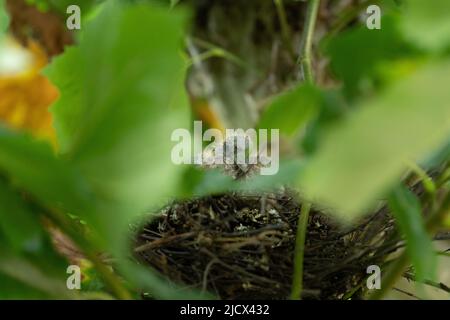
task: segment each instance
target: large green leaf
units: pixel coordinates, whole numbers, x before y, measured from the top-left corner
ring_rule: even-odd
[[[56,158],[50,146],[46,143],[33,141],[30,136],[13,132],[3,127],[0,127],[0,172],[6,173],[16,185],[32,194],[40,203],[53,207],[60,207],[70,212],[83,213],[90,207],[91,198],[90,187],[82,177],[79,172],[66,162]]]
[[[0,282],[2,285],[0,288],[0,300],[26,300],[45,299],[52,298],[49,294],[27,285],[20,281],[4,274],[0,272]]]
[[[319,113],[315,119],[306,128],[305,134],[301,141],[301,147],[305,154],[311,154],[315,152],[318,143],[323,135],[329,128],[333,124],[340,119],[345,116],[346,112],[349,111],[349,106],[341,89],[329,89],[322,91],[322,98]]]
[[[72,296],[63,283],[66,275],[67,262],[54,252],[53,246],[43,229],[42,221],[37,217],[44,212],[37,203],[48,206],[48,210],[55,208],[61,208],[72,212],[85,213],[90,201],[88,189],[77,172],[73,171],[67,164],[55,158],[49,146],[43,143],[34,142],[27,135],[17,134],[0,127],[0,170],[1,174],[0,189],[0,275],[5,281],[0,287],[0,297],[10,298],[15,297],[48,297],[67,298]],[[22,196],[12,189],[13,186],[24,191]],[[12,182],[5,183],[4,175]]]
[[[83,78],[85,69],[76,67],[73,63],[80,59],[79,48],[70,47],[65,50],[63,55],[53,60],[52,64],[45,70],[46,74],[55,85],[57,85],[61,93],[59,99],[51,108],[54,118],[53,126],[55,127],[57,134],[59,149],[61,153],[65,153],[69,152],[75,138],[76,133],[83,118],[85,110],[84,105],[85,98]]]
[[[154,270],[150,267],[129,261],[125,261],[121,266],[122,268],[122,272],[127,275],[127,278],[137,286],[142,292],[149,293],[152,297],[160,299],[185,300],[198,300],[211,299],[213,298],[211,294],[207,292],[199,292],[195,289],[191,288],[182,288]]]
[[[215,194],[232,191],[257,192],[269,192],[279,187],[289,185],[295,185],[297,177],[301,171],[305,163],[303,160],[296,158],[290,159],[282,159],[279,165],[279,169],[277,173],[273,175],[261,175],[257,172],[252,176],[248,178],[240,180],[234,180],[231,176],[227,175],[220,171],[220,169],[204,171],[200,171],[193,169],[189,177],[196,180],[196,184],[190,188],[191,193],[186,195],[197,197],[211,194]]]
[[[0,233],[3,233],[8,242],[8,245],[17,252],[23,250],[34,250],[40,246],[42,235],[42,229],[38,218],[24,202],[19,195],[12,190],[10,188],[5,182],[0,179]]]
[[[353,97],[362,92],[369,91],[377,86],[377,68],[380,64],[407,56],[411,56],[413,51],[403,39],[398,27],[397,18],[390,16],[385,16],[382,22],[382,30],[370,30],[364,25],[357,28],[353,28],[333,38],[326,44],[326,53],[330,56],[331,68],[338,78],[344,82],[344,90],[348,96]]]
[[[181,0],[170,0],[170,5],[172,8],[176,6],[180,1]]]
[[[52,215],[70,213],[78,215],[90,223],[91,227],[98,228],[102,226],[111,218],[106,214],[101,214],[102,211],[98,211],[98,204],[89,184],[79,171],[73,165],[62,159],[58,159],[49,145],[45,143],[34,141],[30,136],[12,131],[0,126],[0,173],[7,176],[13,186],[22,191],[36,204],[47,208],[46,213]],[[4,201],[3,205],[12,208],[17,214],[16,219],[24,218],[22,228],[31,228],[30,223],[36,223],[36,219],[31,216],[25,219],[25,215],[30,214],[27,210],[27,206],[20,203],[19,199],[4,188],[5,195],[11,202]],[[99,245],[102,238],[96,237],[100,230],[95,230],[95,238]],[[15,232],[13,226],[9,232]],[[21,237],[18,233],[14,235]],[[6,213],[1,215],[5,217]]]
[[[25,289],[27,286],[35,290],[31,292],[39,292],[48,296],[60,299],[76,298],[76,293],[67,289],[65,282],[65,278],[60,275],[50,274],[47,270],[36,265],[26,258],[10,254],[7,248],[0,246],[0,250],[2,250],[2,255],[0,255],[0,279],[4,276],[11,279],[10,281],[14,283],[13,279],[25,286],[24,290],[20,294],[20,298],[24,298],[29,290]],[[11,288],[6,287],[0,286],[0,296],[8,295],[5,291],[9,291]]]
[[[61,89],[61,96],[52,109],[62,153],[70,162],[79,167],[92,184],[97,195],[95,218],[103,222],[95,228],[108,244],[109,251],[114,253],[121,270],[130,282],[136,280],[137,274],[145,273],[146,280],[135,283],[151,290],[155,295],[164,296],[176,289],[162,282],[150,271],[137,266],[129,267],[129,233],[129,222],[135,216],[165,200],[164,196],[175,193],[183,168],[175,166],[171,160],[171,132],[178,128],[188,128],[189,111],[183,85],[186,64],[182,56],[182,39],[185,16],[182,12],[148,4],[141,4],[129,6],[113,1],[107,3],[96,17],[83,28],[78,46],[68,50],[54,61],[47,71],[47,75]]]
[[[97,3],[104,1],[102,0],[26,0],[27,4],[35,6],[39,10],[45,12],[49,10],[56,10],[61,14],[65,15],[67,8],[71,5],[76,5],[80,7],[82,15],[88,13],[91,8]]]
[[[450,80],[450,62],[443,62],[425,66],[409,77],[393,86],[378,96],[363,103],[352,113],[327,133],[321,141],[318,150],[307,167],[299,184],[314,199],[322,201],[338,210],[341,214],[350,217],[360,213],[397,180],[405,167],[405,161],[421,159],[445,142],[450,133],[450,92],[447,85]]]
[[[67,9],[70,5],[77,5],[81,8],[81,13],[83,14],[87,13],[90,8],[97,2],[101,2],[100,1],[94,0],[48,0],[48,1],[53,8],[55,8],[61,12],[65,14]]]
[[[259,124],[259,128],[264,129],[279,129],[281,134],[291,135],[297,132],[303,127],[318,113],[321,99],[320,91],[316,88],[308,84],[304,84],[275,98],[267,108],[263,114]]]
[[[62,90],[61,98],[52,108],[63,153],[81,168],[102,196],[120,203],[137,212],[156,202],[177,185],[179,168],[173,165],[170,157],[172,144],[170,138],[172,130],[182,127],[188,127],[188,111],[186,99],[178,99],[182,87],[185,64],[181,55],[182,34],[185,16],[176,10],[169,11],[161,7],[141,4],[132,6],[122,5],[114,1],[106,4],[99,16],[84,27],[79,46],[69,50],[52,64],[47,72],[50,78]],[[177,106],[171,103],[178,98]]]
[[[395,188],[389,198],[389,206],[396,219],[398,225],[402,233],[405,237],[407,245],[407,251],[412,261],[415,271],[415,275],[418,281],[429,280],[435,280],[437,264],[437,258],[431,240],[426,231],[422,215],[422,211],[420,203],[416,196],[403,186]]]
[[[405,38],[409,39],[414,44],[422,48],[429,49],[434,51],[449,48],[450,44],[450,20],[448,17],[450,10],[450,1],[446,0],[430,0],[426,1],[420,0],[405,0],[405,9],[402,14],[401,25]]]

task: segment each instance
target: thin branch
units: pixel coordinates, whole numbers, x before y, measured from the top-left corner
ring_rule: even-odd
[[[445,257],[449,257],[450,259],[450,253],[446,252],[441,252],[437,253],[437,255]]]
[[[394,287],[393,290],[395,290],[408,296],[414,298],[418,300],[422,300],[419,297],[411,293],[396,287]]]
[[[306,201],[302,206],[298,222],[296,238],[296,243],[294,261],[294,271],[291,295],[291,299],[296,300],[300,300],[302,295],[303,287],[304,256],[306,235],[311,204]],[[310,83],[314,81],[312,72],[311,59],[312,43],[317,16],[320,3],[320,0],[309,0],[306,16],[304,30],[304,37],[300,55],[300,62],[303,72],[304,80]]]
[[[311,207],[311,203],[304,203],[301,210],[298,222],[296,239],[296,243],[294,261],[294,269],[292,289],[291,295],[291,299],[296,300],[300,300],[303,289],[303,281],[304,259],[306,233],[309,219],[309,215]]]
[[[431,281],[432,280],[425,280],[420,283],[422,283],[429,286],[434,287],[443,291],[447,293],[450,293],[450,288],[446,285],[444,283]],[[419,282],[413,274],[409,273],[404,273],[403,277],[408,280],[414,281],[415,282]]]
[[[428,175],[426,171],[422,169],[419,165],[417,165],[414,161],[408,160],[406,163],[412,172],[414,172],[417,177],[420,178],[425,189],[433,199],[433,201],[436,194],[437,188],[432,178]]]
[[[313,38],[320,2],[320,0],[309,0],[307,10],[304,28],[304,36],[300,54],[299,64],[300,64],[303,72],[303,76],[304,80],[310,83],[314,81],[312,69],[312,46]]]
[[[87,259],[91,261],[107,287],[118,299],[127,300],[131,299],[131,295],[118,277],[101,259],[98,255],[98,251],[95,249],[90,241],[79,235],[82,234],[76,225],[64,214],[56,210],[52,209],[50,210],[45,210],[45,215],[51,220],[68,236],[76,243],[83,252]]]

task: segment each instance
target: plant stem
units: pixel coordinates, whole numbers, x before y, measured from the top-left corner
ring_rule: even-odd
[[[305,22],[304,27],[304,36],[300,54],[299,65],[300,63],[303,73],[304,80],[310,83],[314,81],[312,69],[312,53],[311,55],[314,31],[317,18],[320,0],[309,0],[307,10]]]
[[[407,165],[410,169],[412,171],[420,178],[425,189],[433,199],[435,199],[434,198],[436,194],[437,188],[432,178],[428,175],[426,171],[422,169],[419,165],[412,161],[407,161]]]
[[[98,253],[99,251],[94,248],[91,242],[80,235],[82,233],[76,225],[64,214],[56,210],[46,210],[46,216],[50,219],[68,236],[76,243],[83,252],[87,259],[91,261],[108,288],[118,299],[127,300],[131,299],[131,295],[114,272],[99,258]]]
[[[422,283],[426,285],[430,286],[445,292],[448,293],[450,293],[450,288],[446,285],[444,283],[431,281],[432,280],[423,280]],[[409,280],[417,282],[417,280],[415,276],[413,274],[409,273],[405,273],[404,275],[403,273],[404,278]]]
[[[296,238],[296,243],[294,257],[294,269],[291,295],[291,299],[296,300],[300,300],[302,294],[303,286],[304,257],[306,234],[309,219],[309,215],[312,203],[306,202],[302,206],[298,222]],[[300,55],[300,62],[303,72],[304,80],[310,83],[314,82],[312,71],[311,60],[312,42],[320,1],[321,0],[309,0],[305,22],[304,31],[304,37]]]
[[[384,277],[380,289],[375,291],[370,295],[369,295],[368,299],[373,300],[378,300],[383,298],[395,284],[398,279],[402,276],[404,271],[409,263],[409,257],[405,250],[396,261],[395,260]],[[449,214],[450,208],[450,193],[447,193],[439,209],[431,215],[426,224],[426,228],[429,234],[433,234],[440,227],[442,220],[445,216]]]
[[[304,256],[305,246],[306,232],[308,224],[311,204],[306,202],[302,206],[298,222],[296,238],[296,242],[294,258],[294,268],[293,281],[291,295],[291,299],[296,300],[300,300],[303,287]]]

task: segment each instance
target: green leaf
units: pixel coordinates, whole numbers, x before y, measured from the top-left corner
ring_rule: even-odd
[[[75,298],[75,294],[69,290],[67,288],[63,277],[59,277],[48,273],[45,269],[39,268],[30,261],[25,258],[11,255],[5,247],[0,247],[2,254],[0,257],[0,275],[2,274],[34,289],[60,299],[64,299]],[[0,290],[0,296],[2,296],[3,290],[9,290],[1,285]]]
[[[360,104],[358,108],[346,118],[341,121],[322,138],[318,150],[306,168],[299,184],[313,199],[324,202],[333,207],[343,216],[349,218],[361,213],[378,197],[398,179],[405,168],[406,161],[420,161],[444,143],[450,134],[450,109],[448,105],[450,94],[447,84],[450,80],[450,62],[441,63],[426,65],[410,77],[394,85],[378,96]]]
[[[81,14],[84,15],[89,12],[89,9],[91,9],[97,1],[95,0],[48,0],[48,2],[52,8],[53,8],[59,11],[63,14],[67,14],[66,13],[67,8],[71,5],[77,5],[79,6],[81,10]]]
[[[0,0],[0,45],[3,40],[2,38],[6,32],[9,25],[9,17],[6,11],[5,4],[5,0]]]
[[[422,163],[421,164],[424,168],[425,169],[429,169],[436,168],[450,159],[450,136],[445,143],[434,153]]]
[[[369,30],[365,25],[352,29],[333,38],[326,44],[326,53],[330,56],[331,68],[338,78],[344,82],[344,90],[349,97],[354,97],[359,93],[367,91],[377,87],[377,66],[383,62],[390,61],[404,57],[412,56],[413,51],[410,47],[403,39],[398,27],[397,19],[391,16],[385,16],[382,20],[382,30]]]
[[[52,296],[39,290],[29,286],[19,281],[0,272],[0,282],[2,285],[0,288],[0,300],[25,300],[44,299],[48,299]]]
[[[259,124],[259,128],[264,129],[279,129],[281,134],[293,135],[306,125],[318,112],[321,99],[321,94],[319,90],[313,86],[308,84],[304,84],[297,87],[291,91],[282,94],[274,99],[274,100],[267,108],[263,114]]]
[[[323,91],[322,94],[323,95],[318,116],[313,120],[311,124],[307,125],[305,134],[301,141],[301,148],[304,153],[309,155],[314,153],[317,149],[317,145],[323,135],[333,124],[344,116],[349,108],[349,107],[341,89],[329,89]]]
[[[89,185],[83,179],[78,171],[64,161],[57,159],[54,155],[52,150],[48,144],[34,141],[27,135],[13,132],[3,127],[0,127],[0,172],[5,172],[11,179],[16,184],[21,188],[29,192],[42,203],[53,207],[57,206],[76,213],[83,213],[90,206],[91,196]]]
[[[24,202],[18,194],[11,190],[9,186],[5,182],[0,179],[0,233],[3,233],[8,241],[8,245],[17,252],[24,250],[29,251],[36,250],[40,245],[42,234],[42,229],[38,218]]]
[[[170,157],[171,145],[170,136],[174,129],[188,126],[188,111],[186,97],[178,99],[183,87],[185,64],[181,55],[182,34],[185,15],[176,10],[169,11],[161,7],[141,4],[129,6],[112,2],[106,4],[101,13],[83,29],[80,44],[56,59],[47,72],[50,78],[62,91],[61,98],[52,108],[62,150],[72,162],[78,165],[94,185],[98,194],[127,206],[136,213],[155,203],[176,186],[181,172],[179,167],[173,165]]]
[[[199,292],[194,289],[179,286],[149,267],[127,261],[122,264],[122,272],[127,275],[129,280],[136,284],[136,286],[143,290],[150,290],[149,294],[153,297],[161,299],[165,299],[180,300],[184,299],[193,300],[200,300],[211,299],[213,298],[210,293],[206,292],[206,293]]]
[[[417,0],[405,0],[405,9],[402,15],[401,24],[401,28],[404,34],[405,38],[409,39],[412,43],[421,48],[437,51],[449,48],[450,44],[450,21],[447,14],[450,12],[450,2],[447,0],[431,0],[427,1]]]
[[[280,163],[278,172],[273,175],[259,175],[257,172],[255,176],[242,180],[234,180],[232,177],[225,174],[218,169],[196,172],[202,177],[194,177],[198,180],[190,195],[192,197],[204,196],[210,194],[215,194],[232,191],[259,192],[269,192],[274,190],[275,188],[288,185],[294,185],[304,165],[304,161],[297,158],[293,158],[291,159],[282,159]]]
[[[436,275],[437,265],[437,258],[431,240],[426,231],[423,219],[421,206],[419,201],[415,195],[406,188],[402,186],[396,188],[389,197],[389,206],[393,214],[400,229],[406,240],[406,248],[415,269],[415,275],[418,281],[429,280],[434,280]]]
[[[57,86],[61,93],[56,103],[51,108],[54,117],[54,121],[53,125],[56,129],[59,149],[62,154],[69,152],[76,134],[85,112],[84,106],[85,94],[83,90],[85,89],[82,80],[84,76],[84,68],[75,67],[72,63],[79,62],[81,60],[79,48],[75,47],[70,47],[65,50],[64,54],[54,59],[50,66],[46,68],[44,72],[49,79]]]
[[[99,220],[96,230],[108,245],[109,251],[113,253],[121,270],[130,281],[136,280],[137,272],[129,268],[129,223],[143,212],[162,204],[164,197],[177,190],[183,167],[174,165],[171,160],[171,134],[174,129],[189,127],[189,112],[186,94],[184,90],[184,76],[187,66],[182,56],[182,43],[185,16],[183,12],[149,4],[125,5],[113,0],[105,4],[100,13],[85,26],[80,35],[80,43],[55,59],[46,72],[50,79],[60,88],[61,96],[52,109],[62,153],[73,164],[78,167],[89,180],[98,196],[92,220]],[[161,291],[161,284],[151,270],[146,270],[146,287],[156,294]],[[166,293],[177,289],[162,285]]]
[[[175,7],[180,1],[181,0],[170,0],[170,4],[171,8]]]
[[[9,298],[47,298],[51,297],[60,298],[75,298],[65,286],[67,262],[55,253],[53,244],[43,229],[42,221],[38,218],[39,210],[36,205],[29,204],[29,195],[22,197],[12,190],[10,186],[0,179],[0,279],[5,280],[0,287],[0,297]],[[49,184],[45,188],[52,188]]]

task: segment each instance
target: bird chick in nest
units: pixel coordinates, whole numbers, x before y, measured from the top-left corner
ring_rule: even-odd
[[[216,137],[215,141],[206,147],[201,154],[202,160],[195,163],[201,163],[201,167],[208,169],[214,169],[219,168],[226,174],[233,177],[236,180],[248,178],[256,174],[269,175],[274,174],[278,171],[279,159],[278,132],[272,133],[270,147],[267,140],[267,129],[257,137],[256,129],[248,129],[248,131],[227,129],[224,137]],[[270,154],[267,152],[270,148]]]

